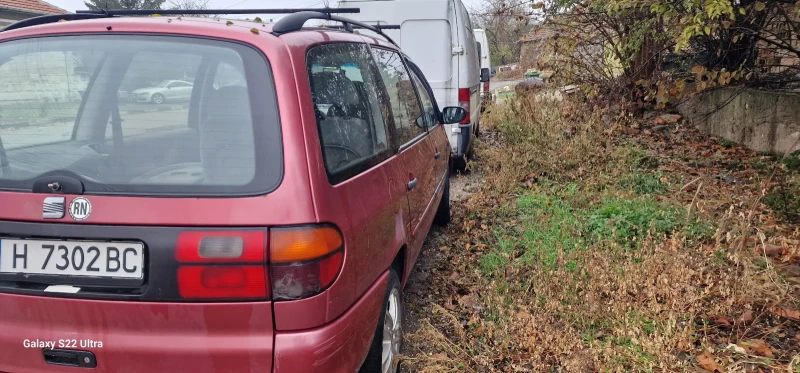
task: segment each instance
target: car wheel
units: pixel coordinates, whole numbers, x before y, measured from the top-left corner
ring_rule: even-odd
[[[451,218],[450,197],[450,174],[449,171],[445,181],[443,194],[436,212],[434,218],[434,224],[442,226],[449,224]]]
[[[459,157],[453,158],[452,167],[453,171],[461,172],[462,173],[466,171],[466,161],[467,157],[465,156],[461,156]]]
[[[161,94],[160,93],[156,93],[151,97],[151,101],[155,104],[161,104],[165,101],[165,97]]]
[[[359,371],[361,373],[393,373],[397,372],[398,362],[396,359],[400,352],[400,348],[402,336],[402,308],[400,282],[399,277],[394,269],[390,269],[390,273],[383,305],[371,346],[364,363]]]

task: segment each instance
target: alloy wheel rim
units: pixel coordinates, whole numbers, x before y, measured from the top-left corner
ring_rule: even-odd
[[[162,102],[163,102],[163,97],[159,95],[155,95],[157,96],[154,96],[153,101],[158,104]]]
[[[386,312],[384,320],[382,351],[382,373],[389,373],[395,372],[397,367],[397,362],[395,358],[399,354],[402,334],[402,320],[400,298],[399,290],[395,288],[391,291],[386,304]]]

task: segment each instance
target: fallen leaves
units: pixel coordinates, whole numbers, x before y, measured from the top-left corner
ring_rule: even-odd
[[[736,319],[737,324],[747,324],[753,321],[753,311],[751,310],[746,310],[740,317]]]
[[[748,354],[766,357],[770,358],[774,358],[773,347],[763,340],[761,339],[753,339],[738,343],[739,345],[746,350]]]
[[[773,311],[776,315],[793,320],[798,321],[800,321],[800,311],[792,309],[784,308],[778,308]]]
[[[721,372],[724,370],[720,366],[715,360],[713,356],[705,349],[700,355],[696,356],[697,362],[700,367],[708,371],[713,372]]]

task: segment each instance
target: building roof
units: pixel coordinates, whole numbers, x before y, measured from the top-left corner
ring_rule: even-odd
[[[0,9],[7,9],[25,13],[35,14],[35,15],[58,14],[65,14],[70,12],[40,0],[0,0]]]
[[[548,25],[537,25],[529,32],[521,37],[520,41],[524,43],[527,42],[538,42],[553,37],[556,33],[553,26]]]

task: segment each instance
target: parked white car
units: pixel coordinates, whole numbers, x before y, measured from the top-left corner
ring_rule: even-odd
[[[192,83],[180,80],[164,80],[153,86],[134,90],[130,94],[130,101],[135,102],[161,104],[168,101],[172,102],[179,101],[187,101],[191,98],[191,94],[193,86]]]
[[[480,103],[481,81],[489,81],[489,70],[481,71],[477,44],[468,12],[461,0],[348,0],[339,2],[339,7],[348,8],[360,8],[360,13],[348,15],[348,17],[369,24],[399,26],[399,30],[387,28],[382,31],[399,44],[401,48],[419,67],[430,84],[439,108],[451,106],[460,106],[468,111],[468,116],[461,123],[445,125],[452,149],[453,164],[456,169],[463,169],[466,165],[466,158],[471,155],[473,148],[473,137],[478,133],[480,122]],[[362,34],[371,35],[366,29]]]

